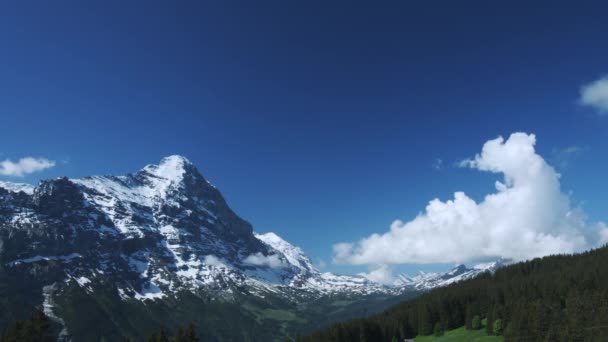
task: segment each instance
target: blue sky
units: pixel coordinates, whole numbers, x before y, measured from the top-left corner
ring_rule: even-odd
[[[606,192],[608,117],[579,103],[580,87],[608,74],[605,9],[599,1],[564,5],[554,2],[519,2],[499,3],[485,1],[430,3],[387,2],[370,8],[370,3],[313,1],[301,2],[169,2],[40,2],[0,4],[0,113],[2,121],[0,160],[34,156],[56,160],[56,167],[21,178],[0,176],[0,180],[35,182],[41,178],[128,173],[171,154],[185,154],[225,195],[232,207],[260,232],[273,231],[302,248],[317,262],[322,258],[330,271],[357,272],[365,266],[332,265],[332,245],[387,231],[393,219],[412,220],[433,198],[448,199],[461,190],[477,201],[494,190],[494,182],[502,176],[453,166],[460,160],[473,157],[487,140],[520,131],[537,134],[537,152],[560,172],[562,192],[570,193],[573,207],[581,206],[590,221],[607,221]],[[398,270],[445,269],[445,264],[395,266]]]

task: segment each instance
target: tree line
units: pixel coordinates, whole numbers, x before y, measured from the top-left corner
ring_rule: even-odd
[[[42,310],[36,310],[31,316],[24,320],[18,319],[11,322],[0,334],[0,342],[49,342],[56,341],[56,332],[53,328],[49,319]],[[173,336],[162,325],[158,330],[148,335],[143,341],[148,342],[199,342],[200,340],[193,324],[188,324],[187,326],[179,327]],[[122,341],[125,342],[131,342],[140,341],[125,336]],[[105,341],[101,336],[100,341]]]
[[[174,336],[170,336],[165,328],[161,326],[158,332],[154,332],[147,337],[145,341],[148,342],[199,342],[200,340],[196,333],[193,323],[185,327],[179,327],[175,335]]]
[[[48,317],[41,311],[37,310],[27,318],[22,320],[21,319],[17,319],[11,322],[0,334],[0,342],[52,342],[56,339],[52,330],[51,323]]]
[[[486,332],[490,335],[503,335],[506,341],[598,341],[608,334],[608,246],[579,254],[549,256],[515,264],[498,269],[494,274],[486,273],[474,278],[429,291],[421,296],[394,306],[381,313],[366,319],[358,319],[336,324],[305,337],[298,338],[297,342],[340,341],[400,341],[420,335],[440,335],[445,331],[464,326],[468,329],[480,329],[482,320],[486,320]]]

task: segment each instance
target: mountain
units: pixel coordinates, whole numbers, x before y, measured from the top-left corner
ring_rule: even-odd
[[[510,263],[510,261],[505,259],[501,259],[491,262],[478,264],[469,269],[461,263],[445,273],[427,273],[420,271],[415,277],[410,277],[404,274],[400,274],[394,282],[394,286],[398,288],[403,288],[413,290],[426,291],[445,286],[464,280],[471,279],[486,272],[493,273],[498,269]]]
[[[471,269],[461,266],[445,274],[421,274],[411,279],[403,276],[391,287],[380,285],[361,276],[338,275],[317,270],[304,252],[273,233],[255,234],[251,225],[232,211],[218,189],[204,178],[192,163],[180,155],[163,158],[158,165],[148,165],[137,172],[122,176],[95,176],[76,179],[61,178],[41,181],[37,186],[0,182],[0,304],[9,309],[0,313],[0,327],[17,316],[25,317],[34,307],[41,307],[57,324],[62,340],[116,339],[125,336],[141,337],[162,324],[171,328],[192,320],[208,340],[268,340],[311,330],[338,320],[369,315],[399,301],[435,287],[471,277],[488,270],[492,271],[499,265]]]
[[[27,194],[33,194],[34,186],[33,186],[29,184],[20,183],[6,182],[0,181],[0,188],[2,188],[8,190],[12,192],[21,192],[21,191]]]
[[[251,225],[233,212],[217,188],[207,181],[186,157],[170,156],[137,172],[123,176],[96,176],[77,179],[60,178],[42,181],[35,186],[2,182],[0,188],[0,298],[7,309],[0,316],[1,325],[18,315],[25,316],[33,307],[40,307],[60,325],[63,339],[85,340],[95,337],[143,336],[158,322],[173,326],[169,317],[174,306],[191,305],[179,318],[187,321],[207,310],[209,319],[241,319],[240,324],[250,324],[251,337],[212,328],[213,322],[199,322],[201,328],[210,330],[209,339],[255,340],[254,336],[278,336],[327,322],[310,314],[327,304],[337,315],[351,306],[367,302],[372,307],[403,294],[404,290],[379,285],[362,277],[318,272],[304,252],[273,233],[255,234]],[[81,310],[92,313],[99,331],[91,332]],[[149,322],[132,318],[134,313],[147,318]]]

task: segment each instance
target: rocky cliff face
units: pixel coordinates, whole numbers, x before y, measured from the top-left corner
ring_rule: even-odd
[[[252,226],[233,212],[217,188],[210,184],[187,159],[179,156],[172,156],[163,159],[158,165],[148,165],[138,172],[124,176],[96,176],[79,179],[61,178],[43,181],[33,188],[6,185],[0,188],[0,262],[3,267],[28,269],[32,264],[52,261],[64,271],[54,282],[67,282],[80,279],[79,284],[92,290],[96,279],[110,279],[123,300],[163,298],[184,291],[230,297],[235,291],[260,294],[264,292],[283,292],[293,301],[302,296],[318,296],[331,291],[353,291],[359,293],[387,292],[388,289],[359,277],[342,277],[339,283],[333,275],[319,273],[302,251],[286,242],[274,234],[254,235]]]

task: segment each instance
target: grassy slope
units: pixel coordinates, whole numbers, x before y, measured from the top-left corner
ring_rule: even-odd
[[[416,342],[439,341],[448,342],[461,342],[477,341],[490,342],[503,342],[503,336],[488,336],[484,329],[480,330],[467,330],[463,327],[457,329],[446,332],[444,336],[440,337],[430,336],[426,336],[416,337],[415,340]]]
[[[420,336],[415,338],[415,342],[426,342],[431,341],[452,342],[501,342],[504,340],[502,336],[488,336],[486,333],[485,325],[479,330],[467,330],[463,327],[457,329],[451,330],[446,332],[444,336],[438,337],[432,336]]]

